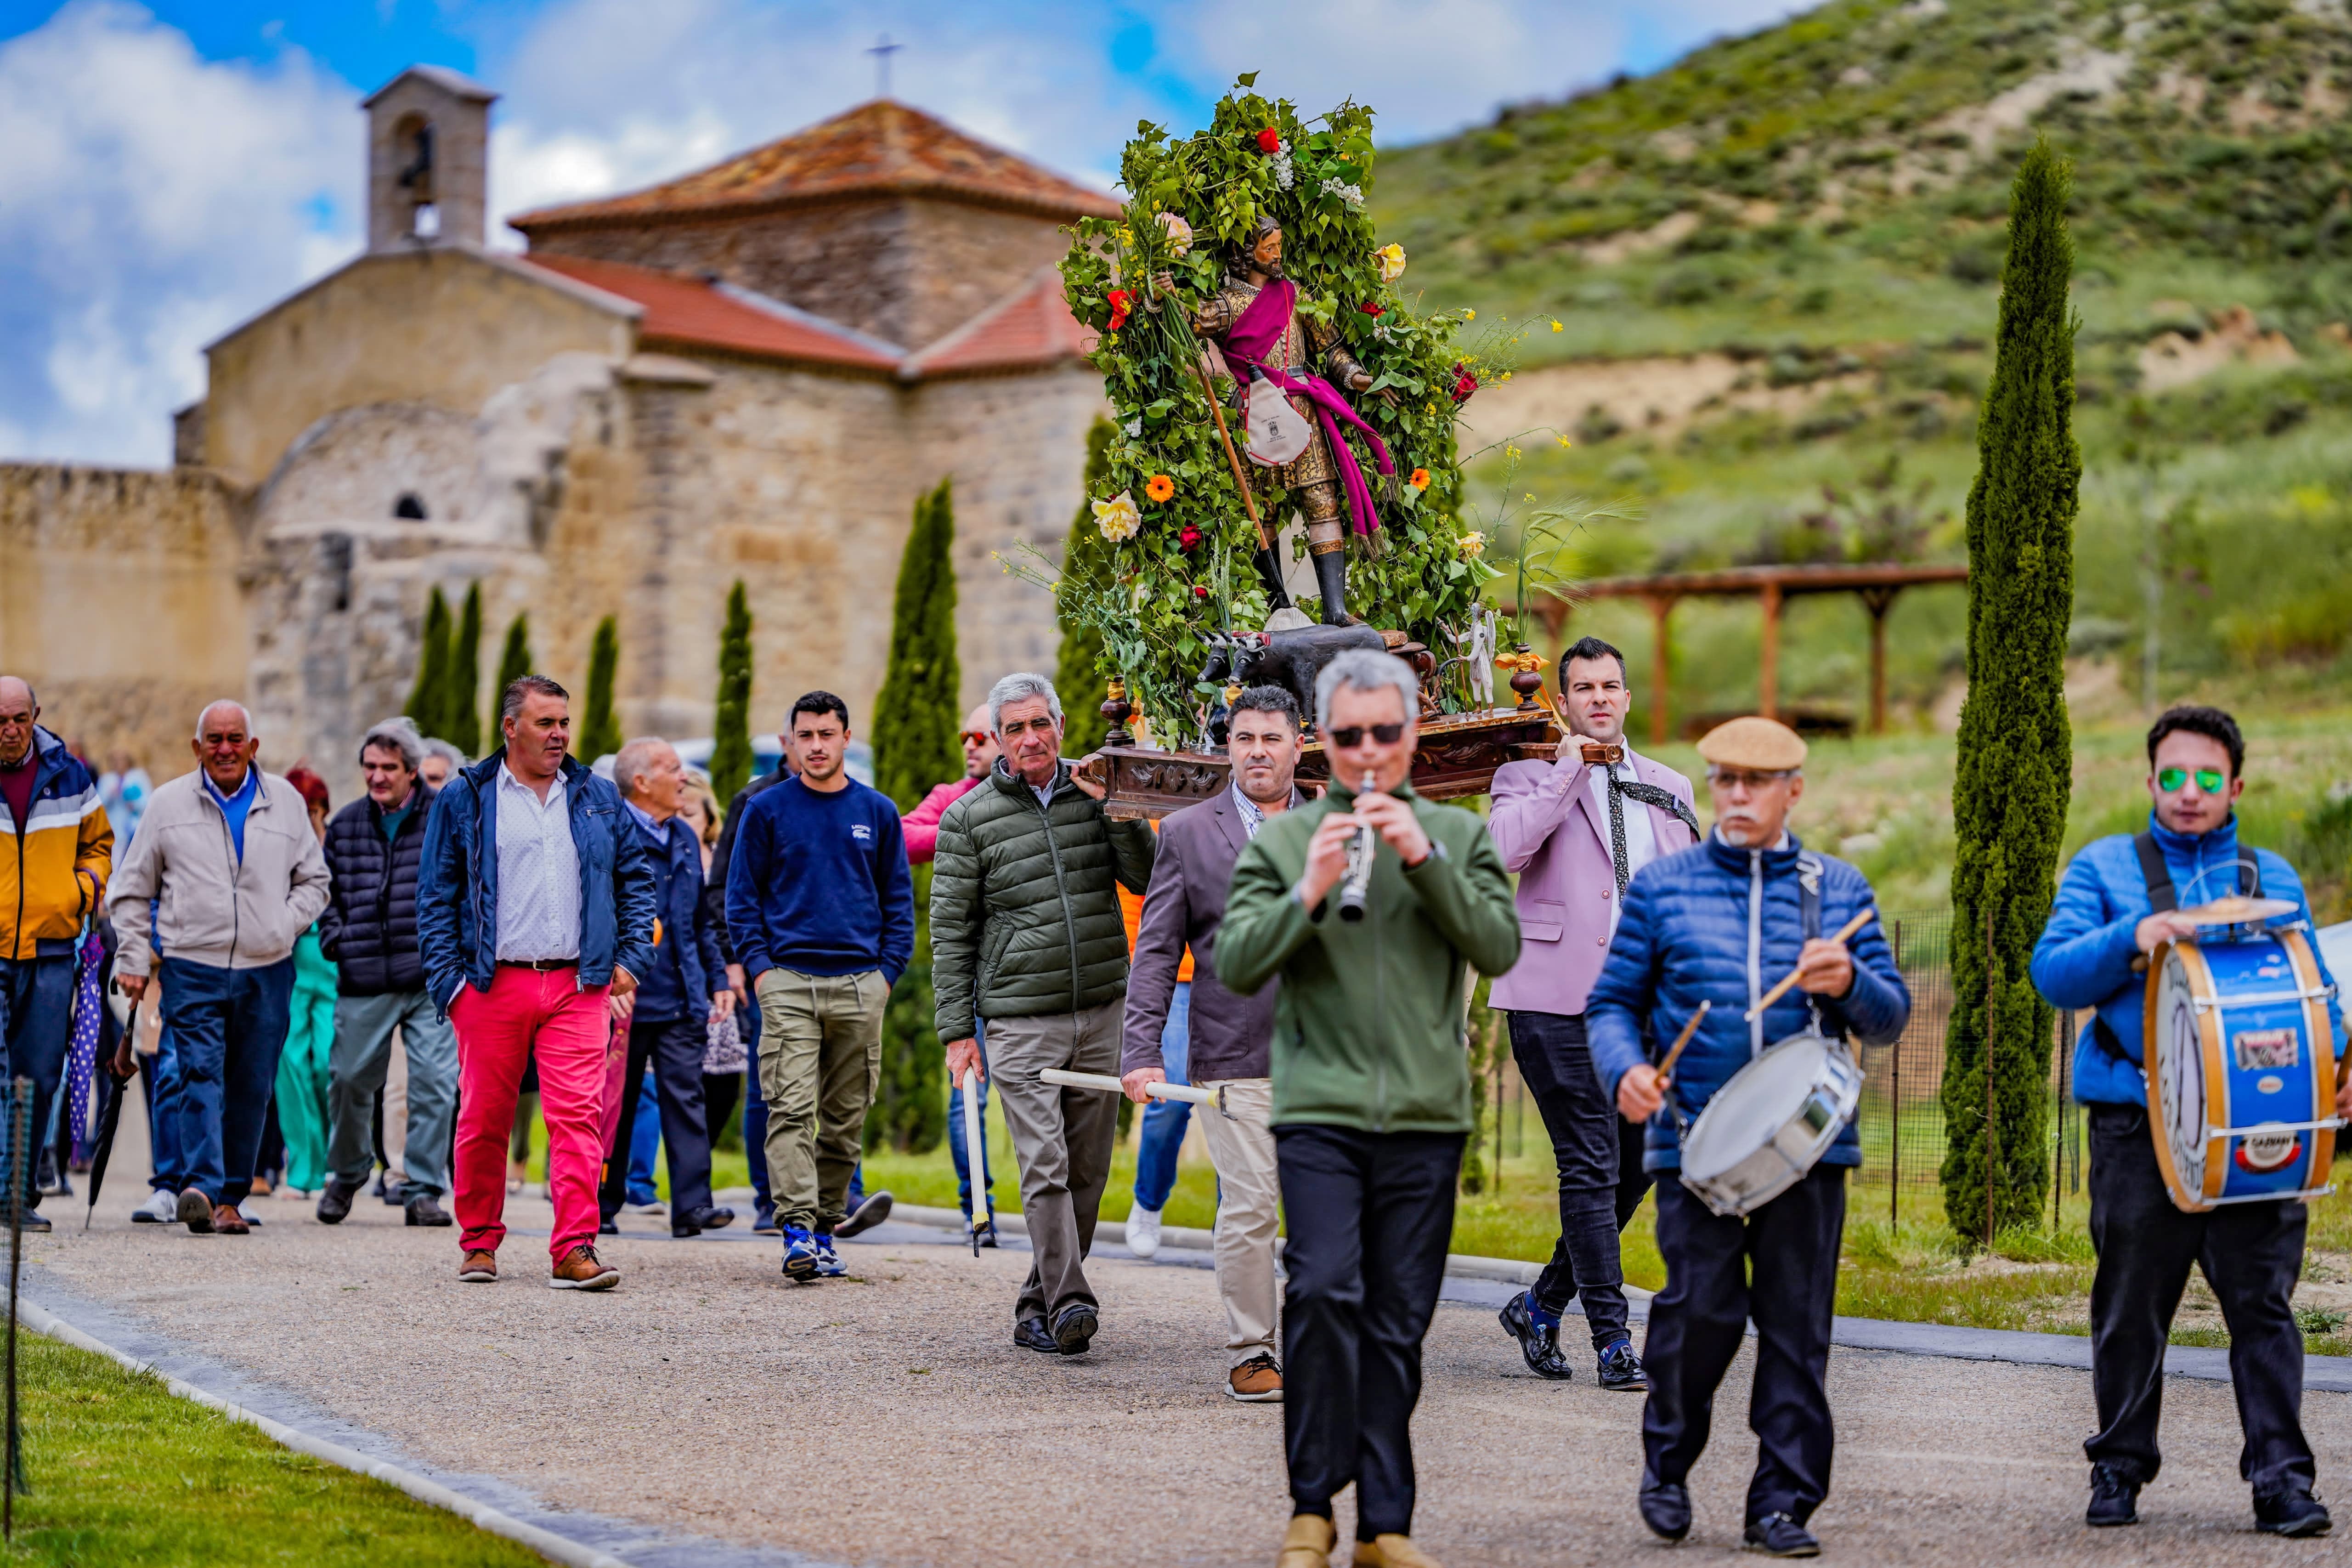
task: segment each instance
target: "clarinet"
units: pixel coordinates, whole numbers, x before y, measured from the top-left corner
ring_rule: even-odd
[[[1363,921],[1378,839],[1377,832],[1369,822],[1360,826],[1349,847],[1347,868],[1339,900],[1339,912],[1342,921],[1352,924]],[[1375,792],[1375,776],[1368,772],[1363,775],[1359,795]]]

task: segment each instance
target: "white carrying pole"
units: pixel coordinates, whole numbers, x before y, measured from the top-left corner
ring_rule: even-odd
[[[992,1215],[988,1190],[984,1122],[981,1108],[979,1068],[976,1063],[965,1074],[962,1104],[970,1184],[973,1196],[972,1214],[968,1223],[976,1257],[981,1235],[992,1230]]]
[[[1061,1086],[1125,1093],[1121,1079],[1111,1075],[1072,1072],[1061,1069],[1044,1069],[1040,1075],[1044,1081]],[[1145,1094],[1157,1099],[1218,1106],[1218,1094],[1213,1090],[1165,1082],[1154,1082],[1145,1085]]]

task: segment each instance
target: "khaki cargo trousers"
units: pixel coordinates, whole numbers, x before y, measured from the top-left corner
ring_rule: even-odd
[[[776,966],[762,973],[754,987],[761,1013],[758,1055],[761,1087],[768,1106],[765,1147],[778,1225],[830,1232],[845,1215],[848,1184],[862,1154],[862,1128],[878,1083],[883,1021],[890,990],[879,970],[839,976],[815,976]]]

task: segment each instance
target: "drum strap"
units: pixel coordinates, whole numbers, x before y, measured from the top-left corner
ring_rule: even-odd
[[[2134,846],[2153,913],[2169,912],[2179,907],[2177,891],[2153,833],[2144,832],[2134,837]],[[2239,891],[2249,897],[2261,896],[2261,878],[2258,860],[2252,850],[2242,845],[2237,847]],[[2116,1062],[2132,1065],[2113,1031],[2102,1017],[2095,1019],[2094,1037],[2100,1049]]]
[[[1819,857],[1807,850],[1800,852],[1797,861],[1799,875],[1801,925],[1802,939],[1811,941],[1820,937],[1822,930],[1822,883],[1824,867]],[[1807,999],[1812,1030],[1817,1033],[1823,1032],[1818,1001],[1808,993]]]

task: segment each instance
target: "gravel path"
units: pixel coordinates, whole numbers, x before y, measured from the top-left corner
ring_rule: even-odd
[[[934,1234],[893,1226],[849,1246],[853,1279],[804,1289],[784,1283],[767,1238],[669,1242],[662,1222],[632,1221],[603,1249],[625,1273],[617,1291],[593,1296],[543,1289],[545,1204],[511,1204],[507,1280],[488,1289],[457,1284],[454,1232],[404,1229],[395,1210],[364,1201],[342,1227],[318,1226],[302,1202],[262,1200],[266,1226],[242,1240],[128,1223],[143,1163],[130,1148],[89,1233],[79,1230],[79,1203],[51,1199],[58,1230],[29,1246],[26,1260],[78,1295],[388,1436],[436,1467],[505,1477],[546,1502],[859,1564],[1270,1563],[1286,1510],[1278,1407],[1239,1406],[1221,1395],[1223,1320],[1205,1268],[1097,1258],[1106,1327],[1090,1355],[1061,1362],[1014,1348],[1008,1318],[1026,1252],[968,1253]],[[2085,1374],[2063,1369],[1839,1350],[1830,1373],[1841,1438],[1835,1490],[1814,1521],[1833,1559],[1909,1567],[1998,1563],[2317,1563],[2331,1547],[2256,1537],[2235,1467],[2239,1436],[2227,1386],[2175,1378],[2167,1387],[2168,1468],[2143,1499],[2141,1529],[2093,1536],[2079,1525],[2090,1402]],[[1447,1305],[1432,1331],[1416,1439],[1423,1483],[1416,1537],[1449,1565],[1615,1563],[1655,1547],[1633,1513],[1641,1400],[1528,1377],[1487,1310]],[[1736,1547],[1748,1466],[1744,1355],[1719,1404],[1717,1441],[1695,1481],[1699,1522],[1684,1557],[1712,1560]],[[2352,1467],[2352,1395],[2312,1394],[2305,1411],[2326,1494]]]

